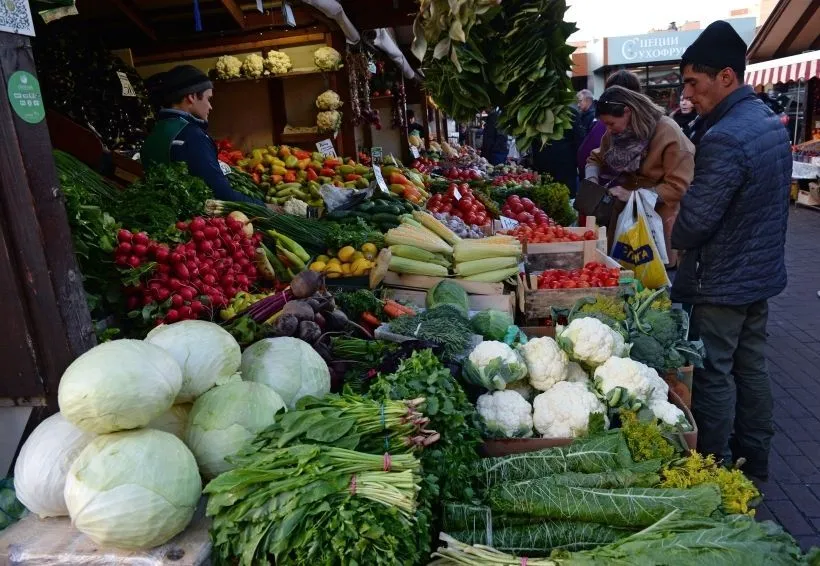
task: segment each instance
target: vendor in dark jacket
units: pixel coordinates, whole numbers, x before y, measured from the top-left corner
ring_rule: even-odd
[[[784,257],[791,170],[790,142],[777,116],[758,99],[751,88],[743,85],[746,45],[729,24],[719,20],[709,26],[685,52],[680,63],[684,82],[683,96],[692,101],[699,116],[691,139],[697,145],[694,179],[683,200],[671,237],[672,247],[685,253],[672,289],[673,300],[692,305],[691,329],[695,337],[702,339],[706,349],[705,368],[694,370],[693,413],[699,429],[698,450],[729,462],[745,459],[744,472],[760,481],[767,481],[770,444],[773,433],[772,410],[773,403],[765,355],[768,299],[782,292],[787,281]]]
[[[498,120],[500,113],[500,109],[494,109],[488,114],[484,129],[481,152],[483,157],[487,159],[491,165],[498,165],[506,162],[509,151],[509,143],[508,136],[498,129]]]
[[[216,144],[207,132],[208,124],[207,119],[212,106],[213,84],[203,72],[190,65],[180,65],[166,72],[150,77],[147,82],[152,95],[161,102],[162,107],[158,115],[158,120],[145,142],[140,153],[144,167],[149,168],[154,165],[181,161],[186,163],[189,173],[204,180],[211,189],[215,199],[261,203],[232,189],[218,161]]]

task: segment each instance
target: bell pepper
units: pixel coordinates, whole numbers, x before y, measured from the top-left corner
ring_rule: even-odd
[[[356,174],[350,173],[352,174],[348,174],[344,175],[344,180],[347,182],[353,182],[358,180],[362,177],[361,176]]]
[[[329,158],[324,160],[324,167],[328,168],[332,168],[334,169],[337,167],[341,166],[343,164],[341,160],[337,158],[333,159]]]
[[[257,172],[255,172],[251,174],[252,178],[256,184],[260,184],[261,180],[261,177],[259,173]]]
[[[288,172],[286,168],[282,166],[274,165],[272,168],[272,173],[275,175],[284,175]]]
[[[300,161],[306,159],[310,160],[311,155],[309,152],[299,149],[294,149],[293,154],[296,158],[300,160]]]
[[[277,184],[283,182],[283,175],[277,174],[275,174],[271,176],[271,181],[273,184]]]
[[[304,159],[300,159],[297,163],[297,168],[302,171],[304,171],[308,166],[310,162],[310,158],[302,158]]]
[[[402,174],[397,172],[392,172],[389,177],[389,183],[394,184],[411,185],[410,181]]]
[[[291,183],[296,182],[296,176],[295,172],[291,171],[288,171],[283,177],[283,181],[286,183]]]
[[[310,168],[308,169],[307,170],[307,179],[310,181],[315,181],[318,179],[318,175],[316,171],[314,169]]]
[[[321,176],[330,177],[334,177],[336,174],[335,169],[325,167],[321,169],[320,174]]]
[[[317,172],[318,173],[323,167],[322,168],[322,163],[314,160],[308,164],[308,168],[313,170]]]
[[[282,145],[279,149],[279,157],[284,159],[290,156],[291,156],[291,151],[290,147],[286,145]]]
[[[285,160],[285,167],[289,169],[293,169],[297,168],[298,163],[298,159],[294,156],[293,155],[289,155]]]

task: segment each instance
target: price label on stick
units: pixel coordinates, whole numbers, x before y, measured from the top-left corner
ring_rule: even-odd
[[[380,188],[384,193],[389,193],[389,189],[384,179],[381,169],[381,167],[377,165],[373,165],[373,170],[376,181]]]
[[[382,147],[371,147],[371,156],[373,164],[380,165],[383,159],[383,152]]]
[[[418,159],[420,156],[419,149],[414,146],[410,146],[410,152],[414,159]]]
[[[502,230],[509,230],[513,229],[519,225],[518,221],[501,215],[500,220]]]
[[[126,74],[118,71],[117,74],[122,87],[122,96],[127,97],[137,97],[136,93]]]
[[[317,151],[322,154],[326,157],[331,158],[335,158],[337,155],[331,139],[326,139],[316,143]]]
[[[222,161],[218,161],[219,165],[220,168],[223,174],[223,175],[227,175],[231,173],[232,171],[230,166],[224,162]]]
[[[454,190],[453,197],[454,197],[456,201],[460,201],[462,198],[462,196],[460,192],[456,187]]]

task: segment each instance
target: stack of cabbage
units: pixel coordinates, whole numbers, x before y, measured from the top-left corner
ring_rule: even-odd
[[[202,321],[185,321],[155,328],[145,340],[119,340],[100,345],[75,360],[63,374],[58,393],[60,412],[42,422],[24,444],[15,467],[15,487],[20,502],[41,517],[71,516],[72,524],[99,545],[140,550],[164,544],[189,525],[201,494],[202,480],[230,469],[228,459],[259,432],[274,423],[276,413],[305,395],[323,396],[329,392],[330,382],[327,366],[308,344],[292,338],[266,339],[249,350],[245,360],[235,339],[218,325]],[[239,379],[240,364],[249,380]]]
[[[646,409],[666,425],[688,429],[684,413],[668,401],[668,386],[655,370],[628,357],[629,347],[620,334],[594,317],[576,318],[564,329],[559,328],[557,341],[548,337],[535,338],[514,348],[498,340],[500,334],[478,345],[470,354],[464,368],[464,379],[489,390],[477,400],[477,409],[485,426],[484,435],[490,438],[525,438],[533,436],[533,427],[542,437],[573,438],[586,434],[591,414],[600,413],[608,427],[607,413],[623,408],[633,410]],[[540,392],[533,400],[534,390]]]

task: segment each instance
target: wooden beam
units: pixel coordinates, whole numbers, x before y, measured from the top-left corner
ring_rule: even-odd
[[[157,36],[155,32],[135,6],[133,6],[130,0],[112,0],[113,4],[117,6],[131,21],[135,25],[148,37],[153,41],[157,41]]]
[[[797,54],[790,50],[792,45],[798,36],[812,20],[820,7],[820,0],[812,0],[811,4],[807,7],[793,27],[778,47],[772,58],[774,59]]]
[[[229,12],[231,16],[240,28],[244,30],[245,28],[245,17],[242,10],[235,0],[220,0],[223,7]]]
[[[275,8],[263,14],[258,12],[251,13],[245,16],[246,29],[248,30],[275,27],[285,27],[285,21],[281,9]],[[297,28],[314,24],[318,21],[321,21],[314,10],[299,6],[294,6],[292,9]],[[323,22],[329,21],[325,18]]]
[[[324,33],[311,28],[310,30],[280,31],[230,37],[216,37],[203,41],[179,43],[171,43],[161,46],[145,48],[134,48],[134,62],[136,66],[199,58],[204,58],[250,51],[322,43],[326,37]]]

